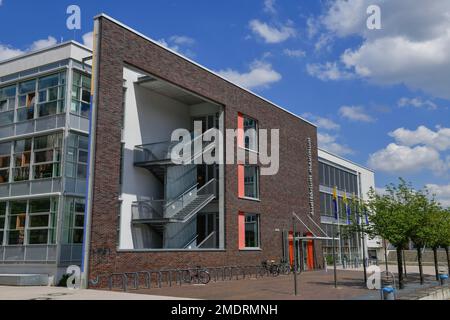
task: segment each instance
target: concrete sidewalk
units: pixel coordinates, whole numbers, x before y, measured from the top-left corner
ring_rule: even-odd
[[[93,290],[70,290],[66,288],[52,287],[8,287],[0,286],[0,300],[181,300],[189,298],[178,298],[167,296],[149,295],[117,292]]]

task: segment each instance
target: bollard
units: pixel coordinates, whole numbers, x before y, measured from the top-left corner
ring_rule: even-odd
[[[440,274],[439,277],[440,283],[442,286],[447,284],[448,282],[448,277],[450,277],[446,274]]]
[[[385,286],[382,290],[383,294],[383,300],[395,300],[395,289],[390,286],[386,287]]]

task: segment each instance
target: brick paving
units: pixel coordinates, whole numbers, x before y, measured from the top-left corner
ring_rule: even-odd
[[[294,288],[293,275],[288,276],[270,277],[255,279],[248,279],[216,282],[212,281],[206,285],[189,285],[166,287],[160,289],[140,290],[132,292],[156,295],[199,299],[218,300],[359,300],[363,299],[375,300],[380,298],[379,291],[372,291],[368,290],[363,287],[363,276],[362,272],[356,271],[338,271],[338,288],[334,289],[333,278],[333,272],[329,270],[328,272],[322,271],[307,272],[303,273],[298,276],[298,286],[299,296],[294,296]]]

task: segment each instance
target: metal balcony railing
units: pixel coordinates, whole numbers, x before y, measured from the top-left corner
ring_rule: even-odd
[[[175,146],[180,143],[177,141],[165,141],[167,142],[162,142],[146,144],[135,147],[134,154],[134,161],[136,165],[148,164],[162,162],[166,162],[172,160],[172,151]],[[182,159],[182,164],[186,164],[193,163],[195,159],[201,156],[205,150],[212,147],[210,141],[203,141],[204,136],[214,129],[210,129],[201,135],[199,135],[194,137],[194,133],[191,133],[191,140],[183,146],[190,146],[190,157],[187,156]],[[198,151],[194,148],[200,141],[202,148]]]
[[[132,217],[134,222],[145,221],[149,222],[154,221],[166,220],[176,222],[182,222],[192,215],[196,213],[217,196],[217,180],[213,179],[197,190],[198,183],[191,187],[175,199],[170,201],[162,200],[153,200],[137,201],[132,204]]]

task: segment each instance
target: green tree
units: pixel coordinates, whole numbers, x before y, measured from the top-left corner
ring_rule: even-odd
[[[422,249],[428,246],[434,249],[435,253],[435,263],[437,266],[437,248],[439,247],[438,240],[439,224],[437,220],[440,208],[434,199],[430,197],[428,190],[424,189],[416,192],[412,191],[410,195],[410,199],[408,203],[409,207],[410,223],[410,238],[416,247],[418,258],[418,263],[420,279],[420,284],[424,283],[422,254]]]
[[[447,248],[446,251],[448,251],[448,243],[450,240],[450,224],[449,213],[441,208],[437,208],[437,210],[433,211],[430,215],[428,227],[429,236],[428,245],[433,250],[435,270],[436,280],[439,281],[439,275],[438,260],[437,251],[440,246]]]
[[[373,236],[379,236],[387,240],[396,247],[398,270],[398,280],[400,289],[404,289],[402,250],[408,243],[411,232],[411,224],[409,212],[411,206],[412,192],[412,188],[401,178],[398,185],[391,184],[386,187],[386,193],[382,195],[378,194],[372,189],[369,193],[369,200],[367,204],[370,211],[370,224],[366,231]]]

